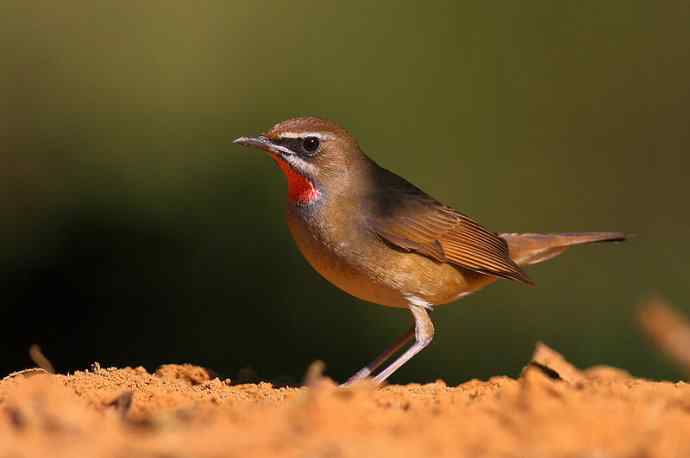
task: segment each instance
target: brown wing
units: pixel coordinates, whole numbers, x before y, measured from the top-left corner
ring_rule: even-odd
[[[510,257],[506,241],[483,227],[468,217],[440,203],[405,181],[392,189],[377,193],[373,198],[373,205],[368,222],[371,229],[389,243],[407,251],[413,251],[439,261],[448,263],[482,273],[533,284],[527,276],[513,261]]]

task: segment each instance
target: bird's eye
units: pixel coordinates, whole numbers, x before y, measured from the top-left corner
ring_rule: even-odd
[[[318,137],[311,136],[304,138],[302,146],[304,151],[308,154],[312,155],[318,150],[320,143]]]

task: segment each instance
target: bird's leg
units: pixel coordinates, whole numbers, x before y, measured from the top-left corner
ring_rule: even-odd
[[[373,378],[378,385],[384,381],[398,369],[418,353],[431,343],[434,335],[434,326],[428,314],[427,309],[422,305],[409,305],[415,321],[414,333],[415,337],[415,343],[406,351],[382,371]]]
[[[415,334],[415,325],[413,325],[406,333],[401,336],[388,348],[373,361],[349,378],[345,385],[348,385],[354,382],[368,377],[379,367],[386,361],[414,338]]]

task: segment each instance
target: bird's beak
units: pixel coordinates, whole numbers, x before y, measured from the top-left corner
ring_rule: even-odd
[[[240,137],[234,140],[233,143],[238,144],[244,146],[249,146],[256,147],[262,149],[266,149],[270,143],[267,137],[263,136],[258,136],[256,137]]]
[[[255,147],[273,154],[292,155],[292,151],[285,147],[274,143],[268,138],[262,135],[255,137],[240,137],[234,140],[233,143],[250,147]]]

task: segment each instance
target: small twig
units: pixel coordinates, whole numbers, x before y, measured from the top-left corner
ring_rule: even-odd
[[[304,379],[304,386],[311,387],[315,386],[319,380],[323,379],[323,373],[325,369],[325,365],[323,361],[317,360],[312,362],[306,372]]]
[[[543,374],[550,379],[555,380],[561,381],[563,380],[559,373],[555,370],[549,367],[544,364],[534,361],[530,361],[527,366],[524,367],[521,373],[521,378],[530,368],[534,368],[538,370]]]
[[[29,349],[29,355],[33,362],[40,368],[51,374],[55,373],[54,367],[50,361],[43,353],[39,345],[35,344],[32,344]]]
[[[651,339],[653,343],[677,365],[682,370],[690,376],[690,319],[676,311],[662,298],[655,296],[646,301],[638,310],[638,319],[642,329]]]
[[[47,374],[46,370],[39,368],[30,368],[22,370],[13,372],[4,377],[1,381],[5,381],[19,376],[27,378],[37,375]]]

